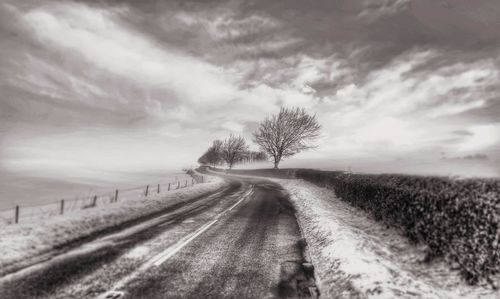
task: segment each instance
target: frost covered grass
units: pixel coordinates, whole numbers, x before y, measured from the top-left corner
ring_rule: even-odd
[[[98,209],[85,209],[76,211],[66,215],[61,215],[45,219],[34,219],[29,222],[1,227],[0,232],[0,274],[4,274],[31,264],[34,262],[48,258],[64,246],[126,223],[165,209],[173,205],[221,188],[225,183],[221,178],[210,177],[206,183],[193,185],[192,187],[175,190],[162,194],[152,194],[148,197],[140,196],[134,200],[120,201],[112,205],[107,205]]]
[[[467,285],[456,271],[449,270],[445,263],[436,261],[430,264],[421,262],[425,256],[425,248],[411,243],[398,231],[375,221],[372,216],[338,199],[333,191],[301,180],[287,180],[273,179],[285,188],[297,210],[298,219],[306,238],[321,292],[324,298],[441,298],[498,298],[500,294],[484,285],[480,286]]]
[[[105,192],[90,192],[73,197],[65,197],[63,203],[61,199],[57,200],[47,201],[43,199],[33,198],[30,204],[19,204],[18,223],[30,222],[36,219],[53,217],[61,214],[62,209],[64,214],[83,209],[92,208],[100,208],[105,205],[114,204],[118,196],[118,201],[131,200],[135,200],[146,194],[146,188],[149,195],[158,192],[163,193],[185,187],[186,183],[191,186],[193,176],[186,174],[176,174],[174,175],[168,175],[164,177],[161,183],[157,181],[158,183],[131,188],[110,189]],[[15,223],[16,208],[14,204],[9,208],[1,207],[0,212],[0,226],[5,225],[10,225]]]
[[[300,169],[295,172],[296,178],[301,178],[319,185],[333,188],[337,196],[347,202],[370,213],[376,219],[386,224],[401,230],[413,242],[426,244],[428,252],[427,259],[431,259],[444,257],[452,266],[458,268],[465,279],[472,285],[486,280],[493,284],[492,275],[500,273],[500,180],[475,178],[471,179],[457,179],[442,177],[399,175],[355,174],[336,172]]]

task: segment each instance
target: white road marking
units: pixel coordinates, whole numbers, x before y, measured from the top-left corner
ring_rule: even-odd
[[[125,277],[116,283],[112,289],[112,291],[108,292],[96,298],[106,298],[106,296],[112,292],[116,292],[116,290],[121,289],[129,282],[145,271],[153,266],[157,267],[164,263],[192,241],[212,226],[223,216],[227,213],[231,211],[242,202],[250,196],[253,191],[253,184],[248,192],[244,194],[240,200],[239,200],[233,205],[227,209],[215,216],[215,218],[202,226],[195,231],[179,241],[175,244],[169,247],[149,260],[144,264],[137,270],[130,275]]]
[[[147,263],[151,263],[156,266],[159,266],[167,260],[174,255],[193,240],[200,235],[218,221],[220,217],[232,210],[250,195],[254,188],[250,188],[250,190],[242,196],[242,198],[232,206],[215,216],[214,220],[205,224],[196,231],[174,245],[168,248]]]
[[[158,266],[162,264],[167,260],[174,255],[193,240],[209,228],[219,220],[217,219],[214,220],[206,224],[199,229],[193,234],[191,235],[185,240],[169,248],[163,252],[161,254],[151,261],[153,265]]]

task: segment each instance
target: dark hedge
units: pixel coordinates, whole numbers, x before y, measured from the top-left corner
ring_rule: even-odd
[[[465,179],[461,180],[449,178],[402,175],[370,175],[300,169],[296,171],[296,177],[327,187],[332,187],[339,198],[369,212],[378,220],[402,229],[405,235],[413,241],[427,243],[429,250],[428,258],[445,257],[448,261],[458,265],[463,276],[469,283],[474,284],[483,278],[490,281],[490,276],[499,272],[500,268],[500,181],[492,179]]]

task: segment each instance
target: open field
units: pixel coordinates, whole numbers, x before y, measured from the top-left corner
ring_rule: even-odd
[[[71,244],[78,243],[106,232],[114,227],[120,226],[152,214],[157,213],[171,206],[216,190],[225,185],[221,180],[215,179],[202,184],[197,184],[189,187],[158,194],[154,193],[147,197],[139,193],[137,197],[92,209],[79,209],[65,215],[56,215],[52,217],[39,217],[14,225],[0,227],[0,242],[2,246],[0,250],[0,274],[8,273],[41,260],[50,259],[53,255]]]
[[[98,208],[121,201],[135,200],[144,197],[160,194],[192,185],[194,181],[190,175],[183,173],[175,173],[177,174],[165,175],[160,179],[154,177],[155,180],[146,185],[131,187],[124,187],[121,182],[120,187],[116,189],[107,189],[103,187],[98,187],[96,192],[89,191],[84,194],[66,197],[56,200],[43,195],[38,196],[35,189],[28,192],[33,197],[29,200],[22,200],[27,194],[22,194],[20,201],[7,202],[3,202],[0,211],[0,226],[12,224],[19,222],[30,222],[37,219],[44,218],[49,218],[88,208]],[[50,190],[56,193],[62,190],[55,187]],[[77,185],[76,189],[83,188]],[[35,188],[34,185],[29,188]]]
[[[163,184],[189,178],[184,171],[178,170],[151,170],[139,172],[140,171],[118,171],[86,172],[77,168],[74,173],[66,174],[56,174],[46,175],[38,173],[8,172],[0,169],[0,210],[12,208],[16,205],[24,206],[41,205],[64,199],[68,200],[75,199],[89,198],[94,195],[98,194],[112,193],[117,189],[122,190],[149,185]]]

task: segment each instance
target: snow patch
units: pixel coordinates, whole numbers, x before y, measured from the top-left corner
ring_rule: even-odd
[[[125,257],[134,259],[141,258],[147,255],[148,255],[149,251],[150,251],[148,247],[144,246],[139,246],[134,248],[125,254]]]
[[[483,286],[470,286],[460,280],[458,273],[453,272],[443,263],[426,264],[421,262],[424,255],[424,248],[410,243],[398,231],[384,226],[362,211],[337,198],[332,190],[322,188],[302,180],[271,179],[283,186],[297,210],[297,217],[306,238],[322,296],[326,298],[350,298],[354,297],[369,298],[499,298],[500,294]]]

